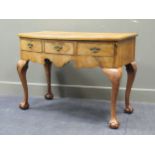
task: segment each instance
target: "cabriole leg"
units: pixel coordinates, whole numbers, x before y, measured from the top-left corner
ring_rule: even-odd
[[[51,68],[52,64],[49,60],[45,60],[45,64],[44,65],[46,77],[47,83],[47,93],[45,95],[45,99],[49,100],[54,98],[53,97],[53,96],[51,88]]]
[[[104,68],[102,69],[103,71],[107,76],[111,82],[112,83],[112,87],[111,102],[111,117],[109,123],[109,127],[115,129],[119,128],[120,123],[119,122],[116,115],[116,109],[117,97],[119,89],[119,86],[122,75],[122,68],[110,69]]]
[[[130,102],[130,95],[132,86],[136,75],[137,67],[136,62],[133,62],[131,63],[127,65],[126,64],[127,78],[126,90],[125,95],[125,107],[124,112],[129,114],[133,112],[133,109]]]
[[[28,61],[23,60],[19,60],[17,64],[17,69],[19,76],[20,79],[23,87],[24,93],[24,98],[22,102],[20,103],[19,107],[24,110],[28,109],[29,108],[28,97],[28,88],[27,83],[26,74],[28,67]]]

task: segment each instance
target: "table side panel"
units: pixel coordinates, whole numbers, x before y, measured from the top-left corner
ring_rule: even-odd
[[[135,43],[136,39],[135,38],[131,38],[131,39],[124,40],[116,43],[115,48],[115,54],[114,59],[115,59],[114,63],[114,67],[120,67],[124,65],[129,64],[129,63],[134,61],[135,59]]]

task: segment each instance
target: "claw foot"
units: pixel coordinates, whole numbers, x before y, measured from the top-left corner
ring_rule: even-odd
[[[133,108],[129,106],[130,107],[126,107],[124,110],[125,113],[129,114],[133,113],[134,109]]]
[[[46,95],[45,93],[45,98],[46,100],[50,100],[53,99],[53,94],[49,93],[47,93]]]
[[[24,102],[21,102],[19,106],[20,109],[25,110],[29,109],[29,104]]]
[[[110,120],[109,125],[110,128],[114,129],[118,129],[120,125],[119,121],[115,120]]]

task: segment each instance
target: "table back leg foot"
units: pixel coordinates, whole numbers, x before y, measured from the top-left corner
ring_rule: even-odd
[[[124,112],[130,114],[132,113],[134,109],[133,109],[131,105],[130,100],[131,89],[136,75],[137,69],[137,67],[136,62],[133,62],[131,63],[127,65],[126,64],[127,78],[126,90],[125,95],[125,107]]]
[[[29,108],[28,97],[28,88],[27,83],[26,74],[28,67],[28,61],[23,60],[19,60],[17,64],[17,69],[19,76],[20,79],[23,87],[24,93],[24,98],[22,102],[20,103],[19,107],[24,110],[28,109]]]
[[[47,93],[45,95],[45,99],[49,100],[53,99],[53,94],[51,88],[51,70],[52,64],[49,60],[45,60],[45,62],[44,67],[46,76],[47,84]]]

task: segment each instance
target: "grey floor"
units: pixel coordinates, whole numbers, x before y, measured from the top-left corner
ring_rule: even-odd
[[[11,135],[9,134],[18,135],[24,134],[36,135],[40,134],[45,135],[49,134],[56,135],[109,135],[113,134],[117,135],[140,134],[155,134],[155,103],[134,103],[134,113],[130,115],[123,113],[123,103],[121,102],[118,103],[118,117],[121,123],[120,128],[116,130],[108,128],[107,123],[109,119],[109,102],[101,100],[67,98],[55,99],[51,101],[44,100],[44,98],[38,97],[31,97],[30,100],[31,106],[29,110],[24,111],[19,109],[18,105],[21,100],[21,97],[16,97],[0,96],[0,134]]]

